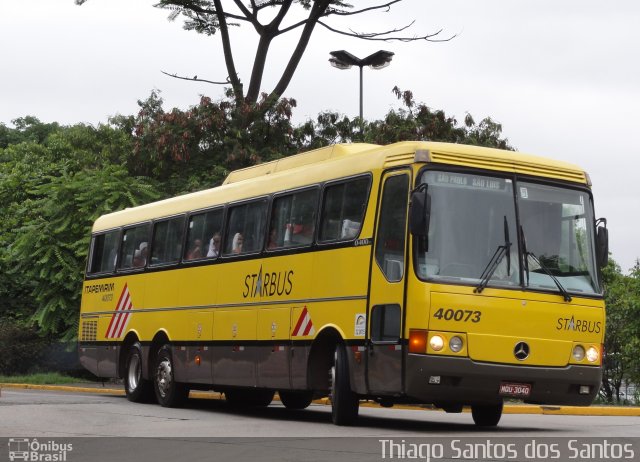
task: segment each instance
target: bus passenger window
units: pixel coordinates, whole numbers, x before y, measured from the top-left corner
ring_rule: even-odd
[[[187,237],[184,256],[184,260],[194,260],[204,258],[215,258],[219,256],[220,252],[222,224],[223,208],[197,214],[191,216],[189,221]]]
[[[165,221],[157,222],[154,227],[154,233],[151,259],[150,264],[162,264],[175,263],[179,261],[181,254],[182,238],[184,226],[184,217],[177,217]]]
[[[226,225],[226,229],[224,251],[224,255],[230,255],[250,253],[260,251],[264,241],[264,234],[266,226],[266,200],[262,200],[246,203],[230,208],[228,221]]]
[[[326,187],[324,194],[320,230],[319,241],[353,240],[359,235],[367,202],[370,179],[366,177],[356,179]]]
[[[147,224],[126,229],[123,234],[119,264],[119,269],[128,269],[142,267],[146,266],[148,253],[148,241],[150,225]]]
[[[292,194],[278,197],[274,200],[267,244],[267,250],[308,245],[313,241],[315,227],[318,189],[311,189]]]
[[[110,272],[115,270],[118,241],[118,231],[112,231],[107,233],[98,235],[93,237],[92,243],[90,263],[88,270],[88,273],[101,273]]]

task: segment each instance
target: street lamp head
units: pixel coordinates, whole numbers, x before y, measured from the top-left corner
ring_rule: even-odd
[[[368,56],[362,60],[363,64],[377,70],[387,67],[390,63],[395,53],[383,50],[380,50]]]
[[[339,50],[330,52],[331,57],[329,60],[332,66],[342,70],[351,68],[353,66],[361,66],[361,60],[352,54],[344,50]]]
[[[351,68],[353,66],[362,67],[367,66],[373,69],[381,69],[389,65],[394,54],[395,53],[383,50],[380,50],[370,55],[363,59],[361,59],[350,53],[344,50],[339,50],[330,52],[331,57],[329,60],[332,66],[342,70]]]
[[[343,70],[349,69],[353,66],[350,64],[348,64],[334,57],[333,57],[329,59],[330,64],[334,67],[338,69]]]

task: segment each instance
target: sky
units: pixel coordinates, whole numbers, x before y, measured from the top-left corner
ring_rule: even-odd
[[[382,118],[389,109],[400,106],[391,91],[394,86],[413,92],[415,99],[462,121],[468,112],[478,121],[487,116],[502,124],[504,136],[520,151],[578,164],[591,175],[597,217],[607,217],[612,255],[626,272],[640,256],[640,145],[633,142],[640,129],[640,2],[629,0],[596,1],[590,0],[405,0],[386,13],[378,12],[330,23],[335,26],[367,32],[402,26],[414,21],[410,34],[421,35],[442,30],[440,37],[456,36],[448,42],[368,42],[332,34],[318,27],[285,95],[298,100],[293,119],[298,123],[329,109],[354,117],[358,114],[358,70],[339,71],[328,64],[329,51],[344,49],[362,58],[382,48],[395,53],[390,67],[380,70],[364,69],[364,116],[368,119]],[[220,99],[223,87],[179,80],[163,75],[161,71],[219,81],[226,77],[219,36],[207,37],[183,30],[181,21],[168,22],[168,12],[153,7],[154,0],[91,0],[79,7],[71,0],[30,0],[26,2],[0,0],[0,122],[9,125],[13,119],[32,114],[44,122],[99,124],[116,114],[136,114],[138,100],[147,98],[152,90],[160,90],[167,110],[173,107],[185,109],[198,103],[201,94]],[[247,83],[255,50],[255,38],[247,26],[232,29],[232,44],[240,77]],[[279,77],[297,37],[289,33],[272,43],[263,90],[270,91]],[[370,6],[374,1],[352,0],[356,7]]]

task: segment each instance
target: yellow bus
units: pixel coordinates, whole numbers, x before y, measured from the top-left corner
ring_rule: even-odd
[[[446,143],[404,142],[383,146],[364,144],[335,145],[232,172],[221,186],[101,216],[94,224],[82,297],[79,330],[79,349],[82,365],[99,377],[122,377],[129,401],[157,400],[162,406],[180,406],[193,388],[221,391],[231,404],[266,407],[277,393],[286,408],[305,409],[315,397],[330,397],[333,423],[341,425],[355,424],[361,399],[386,406],[398,403],[429,403],[453,413],[469,405],[476,425],[497,426],[505,398],[516,398],[528,403],[590,405],[600,388],[605,315],[600,271],[609,253],[606,220],[595,220],[590,177],[577,166],[515,152]]]

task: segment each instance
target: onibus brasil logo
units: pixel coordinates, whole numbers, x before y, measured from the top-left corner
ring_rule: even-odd
[[[9,460],[13,462],[19,460],[25,461],[50,462],[63,462],[67,461],[67,454],[73,450],[72,443],[59,443],[51,440],[44,442],[40,442],[35,438],[31,439],[27,438],[9,438],[8,444]]]

